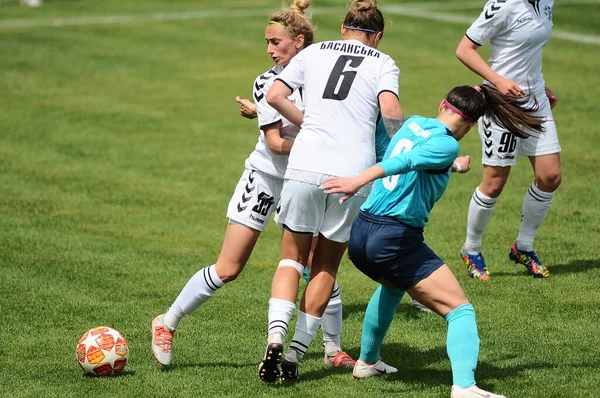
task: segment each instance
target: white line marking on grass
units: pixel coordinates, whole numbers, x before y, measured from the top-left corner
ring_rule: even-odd
[[[21,28],[56,27],[113,24],[132,23],[148,21],[162,21],[232,17],[243,17],[266,16],[274,11],[270,9],[244,10],[222,10],[204,10],[134,15],[85,17],[50,19],[26,19],[0,20],[0,29]],[[383,11],[392,14],[407,16],[439,21],[464,24],[465,28],[473,21],[473,17],[428,11],[431,8],[443,8],[458,7],[463,8],[477,5],[480,8],[484,2],[474,1],[459,4],[443,3],[406,3],[406,5],[381,7]],[[552,35],[557,38],[577,42],[591,44],[600,44],[600,36],[587,35],[564,31],[554,30]],[[344,13],[339,8],[314,8],[314,13],[318,15]],[[600,0],[565,0],[564,2],[570,4],[600,4]]]

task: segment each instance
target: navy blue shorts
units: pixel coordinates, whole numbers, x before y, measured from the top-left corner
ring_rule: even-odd
[[[348,251],[349,258],[359,270],[372,279],[378,282],[382,277],[398,288],[405,290],[417,284],[443,265],[445,263],[424,243],[423,229],[410,226],[390,217],[378,216],[361,211],[352,226],[349,242]]]

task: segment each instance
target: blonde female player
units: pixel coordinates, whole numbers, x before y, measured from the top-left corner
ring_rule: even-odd
[[[174,333],[181,319],[213,296],[214,292],[225,284],[237,278],[243,269],[261,233],[273,212],[281,191],[289,152],[299,129],[283,117],[266,103],[265,96],[275,77],[283,71],[293,57],[313,42],[314,28],[303,12],[310,4],[308,0],[296,0],[289,8],[273,14],[265,31],[267,51],[275,63],[275,67],[261,75],[254,81],[254,97],[257,104],[258,122],[261,133],[255,149],[246,160],[244,171],[229,204],[227,214],[229,220],[220,255],[216,263],[200,270],[190,279],[166,313],[155,318],[152,323],[152,348],[154,356],[162,366],[170,365]],[[331,318],[325,327],[324,336],[326,342],[326,362],[334,366],[352,367],[355,362],[339,348],[339,335],[341,331],[341,298],[338,291],[328,307]],[[302,92],[298,90],[290,94],[289,99],[301,111],[303,107]]]
[[[259,367],[259,377],[266,382],[273,382],[279,379],[292,380],[298,378],[298,367],[319,326],[328,301],[334,288],[336,273],[347,244],[351,225],[368,193],[365,189],[352,199],[340,204],[337,196],[324,194],[318,187],[331,175],[351,176],[360,173],[375,163],[375,132],[378,115],[380,110],[388,132],[396,132],[402,123],[403,115],[398,100],[398,70],[392,58],[376,49],[383,35],[384,18],[375,1],[353,0],[341,28],[342,40],[317,43],[299,53],[276,79],[267,95],[267,101],[291,122],[302,127],[291,151],[275,222],[283,226],[281,261],[273,278],[271,299],[269,303],[269,333],[265,355]],[[282,361],[283,345],[298,293],[298,282],[309,256],[312,236],[319,233],[312,261],[311,276],[300,305],[295,332],[288,352]],[[287,97],[299,87],[304,87],[306,95],[304,116]]]
[[[519,95],[530,92],[534,94],[540,104],[539,115],[545,118],[545,134],[525,139],[518,137],[515,132],[505,129],[486,117],[479,123],[479,132],[482,144],[483,179],[472,195],[468,212],[466,238],[460,254],[467,267],[469,276],[488,281],[490,276],[481,251],[483,233],[490,219],[496,203],[508,179],[512,166],[516,164],[517,157],[528,156],[534,172],[534,182],[529,186],[522,205],[522,217],[518,235],[509,253],[509,258],[516,263],[524,265],[533,277],[544,278],[549,276],[549,272],[533,250],[533,242],[539,227],[545,218],[554,198],[554,192],[561,184],[560,147],[552,110],[558,100],[546,86],[542,71],[542,49],[550,38],[552,27],[552,8],[555,0],[492,0],[487,2],[479,17],[467,31],[456,51],[457,57],[467,66],[504,94]],[[488,65],[478,53],[478,49],[489,41],[491,54]]]

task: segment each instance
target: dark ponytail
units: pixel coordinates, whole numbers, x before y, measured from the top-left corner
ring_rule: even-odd
[[[485,98],[486,106],[484,115],[503,128],[521,138],[526,138],[533,135],[532,132],[541,133],[544,131],[544,126],[545,118],[534,114],[539,110],[539,104],[535,96],[531,93],[524,96],[515,96],[502,94],[499,90],[487,85],[482,85],[480,88],[481,92]]]
[[[534,115],[540,109],[537,100],[533,94],[518,97],[503,94],[493,87],[488,85],[482,85],[481,87],[459,86],[450,91],[446,98],[447,102],[462,112],[467,120],[476,121],[484,115],[503,128],[521,138],[526,138],[544,131],[544,117]]]

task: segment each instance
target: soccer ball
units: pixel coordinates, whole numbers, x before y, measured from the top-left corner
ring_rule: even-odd
[[[109,327],[102,326],[91,329],[82,335],[77,344],[76,353],[77,360],[83,371],[87,374],[95,376],[106,376],[119,374],[125,367],[127,363],[129,355],[129,349],[128,344],[124,337],[117,331]]]

